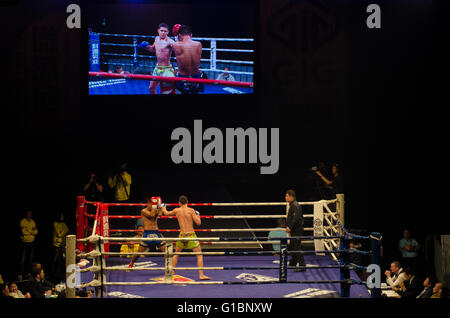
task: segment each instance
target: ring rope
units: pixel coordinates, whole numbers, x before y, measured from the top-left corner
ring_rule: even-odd
[[[193,37],[192,40],[203,41],[215,40],[216,41],[226,41],[245,42],[254,42],[254,39],[250,38],[213,38],[197,37]],[[101,33],[96,33],[99,35],[108,36],[119,37],[123,37],[128,38],[126,37],[139,38],[156,38],[156,36],[154,35],[133,35],[121,34]]]
[[[288,203],[284,202],[256,202],[234,203],[225,203],[188,203],[188,206],[248,206],[288,206]],[[102,204],[108,206],[141,206],[143,207],[148,206],[148,203],[108,203],[89,201],[84,201],[85,204],[90,204],[97,205]],[[336,203],[338,199],[334,199],[330,200],[310,201],[298,202],[301,205],[313,205],[318,203],[325,204],[329,204]],[[166,203],[166,206],[178,206],[178,203]]]
[[[314,239],[312,240],[321,239],[330,239],[335,238],[340,239],[344,236],[299,236],[283,237],[279,238],[275,237],[271,238],[265,237],[208,237],[186,238],[175,238],[171,237],[159,238],[143,238],[131,237],[127,238],[113,237],[105,237],[96,235],[91,238],[76,239],[80,242],[83,242],[91,240],[112,241],[130,241],[128,242],[137,241],[195,241],[212,242],[225,241],[229,242],[238,241],[240,242],[245,240],[248,241],[258,241],[274,243],[278,242],[281,240],[297,239],[301,240]]]
[[[160,282],[154,281],[156,282],[106,282],[102,284],[106,286],[123,285],[121,286],[134,285],[138,286],[141,285],[165,285],[169,284],[178,285],[231,285],[251,285],[274,284],[286,283],[297,284],[319,284],[323,283],[327,284],[342,283],[353,283],[354,280],[349,279],[347,280],[310,280],[288,281],[272,281],[246,282],[248,281],[240,282],[211,281],[204,281],[182,282],[174,281]],[[89,286],[89,283],[84,285]],[[85,287],[82,284],[81,287]]]
[[[195,271],[200,270],[279,270],[279,266],[221,266],[217,267],[177,267],[173,269],[178,271],[182,270],[191,270]],[[125,267],[105,267],[104,270],[113,271],[164,271],[167,269],[164,267],[136,267],[130,268],[123,266]],[[354,269],[356,266],[348,265],[324,265],[322,266],[288,266],[285,268],[290,269],[334,269],[339,268]],[[100,271],[99,267],[93,266],[79,271],[81,272],[94,271]]]

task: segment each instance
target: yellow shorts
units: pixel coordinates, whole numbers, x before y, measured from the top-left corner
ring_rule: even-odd
[[[183,249],[192,249],[197,247],[200,245],[199,241],[196,241],[190,240],[188,241],[177,241],[176,246]],[[196,234],[191,232],[192,233],[186,233],[180,232],[179,237],[182,238],[197,238]]]

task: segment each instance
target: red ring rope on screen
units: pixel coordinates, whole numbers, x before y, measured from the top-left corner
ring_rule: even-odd
[[[158,76],[139,74],[122,74],[103,72],[89,72],[89,76],[97,76],[119,78],[144,79],[145,80],[155,80],[167,82],[187,82],[194,83],[213,84],[217,84],[226,86],[245,87],[253,87],[253,82],[246,82],[228,81],[208,79],[187,78],[183,77],[170,77]]]

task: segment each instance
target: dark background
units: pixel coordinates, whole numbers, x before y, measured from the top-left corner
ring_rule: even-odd
[[[0,271],[5,277],[13,277],[18,264],[19,222],[27,209],[32,209],[38,226],[36,258],[43,263],[48,262],[51,243],[51,223],[56,212],[65,212],[70,228],[74,231],[75,198],[91,171],[95,171],[105,179],[121,161],[126,161],[133,178],[133,200],[140,201],[151,193],[159,193],[165,202],[174,202],[181,193],[187,194],[193,202],[212,202],[227,198],[236,202],[267,201],[282,201],[287,188],[296,189],[299,200],[321,199],[308,169],[320,162],[341,164],[345,184],[347,228],[382,232],[386,258],[396,254],[396,246],[404,227],[410,227],[413,234],[423,244],[427,235],[445,233],[449,228],[443,220],[446,210],[430,203],[439,197],[437,184],[425,178],[429,165],[426,159],[437,155],[430,142],[439,136],[439,94],[444,80],[443,73],[448,66],[448,50],[442,46],[448,35],[444,1],[397,0],[393,1],[274,1],[227,1],[222,6],[203,1],[192,1],[198,8],[207,7],[192,15],[202,17],[191,22],[198,36],[247,36],[249,31],[256,38],[255,94],[247,96],[200,96],[196,97],[128,96],[88,96],[88,64],[87,27],[89,22],[107,13],[97,11],[114,2],[80,3],[82,12],[82,30],[69,30],[65,25],[67,1],[47,1],[40,2],[10,1],[1,7],[3,79],[2,128],[3,206],[2,233],[4,247]],[[173,164],[170,157],[172,130],[178,127],[193,129],[193,119],[202,119],[204,130],[208,127],[280,127],[280,169],[276,175],[259,175],[259,165],[239,165]],[[146,21],[144,9],[139,16],[132,17],[108,13],[107,25],[114,33],[149,34],[156,22]],[[375,2],[382,7],[382,28],[370,30],[365,26],[366,6]],[[171,24],[191,19],[191,10],[169,9],[161,19]],[[251,23],[242,23],[245,19],[240,12],[248,12]],[[172,5],[187,6],[180,1],[168,1]]]

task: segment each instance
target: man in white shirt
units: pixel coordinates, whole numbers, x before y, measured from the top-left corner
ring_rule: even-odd
[[[408,278],[406,274],[402,268],[401,267],[399,261],[395,261],[391,263],[390,270],[385,271],[386,278],[386,282],[390,287],[394,289],[394,290],[399,288],[401,283],[407,280]]]
[[[217,80],[230,81],[235,81],[235,80],[234,76],[227,72],[231,71],[230,70],[229,67],[224,67],[224,73],[219,74],[217,78]]]

